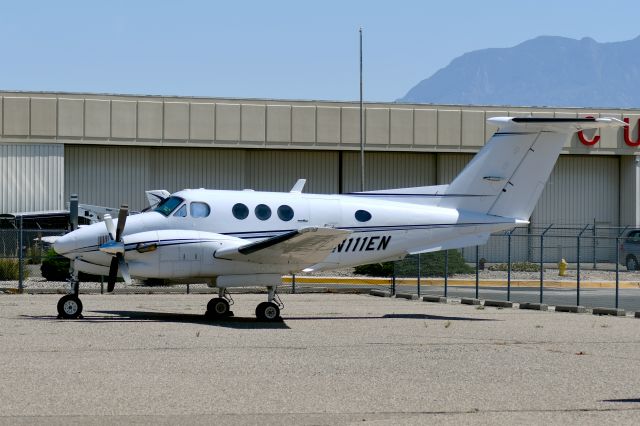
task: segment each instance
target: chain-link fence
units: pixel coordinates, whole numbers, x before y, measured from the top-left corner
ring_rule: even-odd
[[[67,230],[61,229],[22,229],[19,220],[14,226],[6,228],[0,228],[0,287],[22,290],[27,279],[41,280],[41,264],[46,257],[55,255],[46,237],[63,235]]]
[[[558,225],[517,227],[512,230],[492,235],[486,245],[432,254],[413,255],[395,263],[392,292],[402,291],[428,295],[438,295],[566,305],[600,306],[640,310],[640,231],[629,227],[616,227],[591,224],[582,226],[562,226]],[[452,259],[462,260],[470,269],[440,270],[427,267],[429,262],[448,265]]]

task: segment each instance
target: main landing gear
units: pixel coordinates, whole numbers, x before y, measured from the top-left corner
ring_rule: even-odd
[[[234,302],[229,292],[224,288],[219,288],[219,297],[213,298],[208,302],[207,306],[207,310],[205,316],[212,318],[230,317],[234,315],[230,308],[230,307]]]
[[[260,303],[256,308],[255,312],[256,318],[260,321],[266,321],[270,322],[275,321],[281,321],[280,313],[280,309],[284,306],[281,300],[275,291],[275,287],[267,287],[268,293],[268,301]]]
[[[59,299],[57,306],[58,316],[59,319],[72,319],[83,318],[82,316],[83,304],[78,296],[79,292],[79,286],[78,269],[74,267],[69,282],[71,289],[71,293],[66,295]]]
[[[280,312],[284,305],[275,290],[275,287],[267,287],[268,293],[268,301],[258,304],[255,311],[256,318],[260,321],[270,322],[277,321],[281,321]],[[229,309],[234,302],[226,288],[219,288],[219,296],[208,301],[205,317],[215,319],[233,316],[233,312]]]

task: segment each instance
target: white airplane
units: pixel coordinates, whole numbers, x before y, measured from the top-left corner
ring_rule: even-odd
[[[58,309],[60,318],[79,318],[83,306],[78,296],[78,271],[108,276],[108,291],[112,291],[118,274],[128,283],[132,278],[207,279],[219,290],[219,295],[208,302],[206,314],[211,317],[231,316],[228,288],[246,286],[265,286],[268,291],[267,300],[256,307],[256,315],[259,320],[271,321],[280,319],[281,302],[275,293],[283,275],[322,270],[401,259],[407,255],[484,244],[492,233],[527,223],[564,144],[576,131],[626,125],[616,118],[589,118],[563,119],[498,117],[487,120],[500,128],[451,184],[332,195],[302,193],[305,181],[300,179],[289,193],[189,189],[170,194],[165,191],[152,191],[161,202],[152,210],[128,217],[128,208],[123,206],[116,221],[106,214],[103,222],[78,229],[58,239],[54,246],[55,251],[73,260],[72,292],[59,300]]]

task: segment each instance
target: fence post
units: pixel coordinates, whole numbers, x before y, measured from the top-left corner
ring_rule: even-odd
[[[292,294],[296,294],[296,278],[295,274],[292,274]]]
[[[417,294],[419,298],[421,295],[421,254],[418,254],[417,269],[418,269],[417,280]]]
[[[619,305],[619,236],[617,236],[616,239],[616,265],[615,278],[616,276],[615,285],[616,285],[615,290],[615,308],[618,309]]]
[[[508,265],[507,290],[507,301],[510,301],[511,285],[511,274],[512,270],[511,255],[511,235],[513,231],[514,230],[512,230],[508,232]]]
[[[475,247],[476,267],[475,288],[475,298],[478,299],[479,297],[479,247],[477,244]]]
[[[586,225],[577,236],[577,270],[576,275],[577,273],[576,282],[577,285],[576,290],[576,305],[579,306],[580,304],[580,268],[581,264],[580,255],[580,250],[581,246],[580,243],[582,234],[587,230],[590,225]]]
[[[593,240],[592,244],[592,248],[593,252],[592,255],[593,267],[594,271],[597,267],[596,260],[596,233],[597,235],[596,228],[596,218],[594,218],[592,233]]]
[[[444,271],[444,297],[447,297],[448,287],[448,250],[445,250]]]
[[[23,216],[21,215],[19,219],[19,250],[18,252],[19,268],[18,292],[22,293],[24,289],[24,282],[23,284],[24,276],[24,258],[23,247],[24,243],[23,226]]]
[[[542,305],[543,300],[544,286],[543,284],[544,280],[544,237],[547,232],[552,228],[553,224],[551,224],[544,230],[540,236],[540,283],[539,300]]]

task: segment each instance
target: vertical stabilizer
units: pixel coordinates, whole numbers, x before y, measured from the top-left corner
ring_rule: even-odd
[[[579,118],[573,119],[555,118],[523,118],[497,117],[487,120],[500,128],[489,141],[449,186],[440,203],[442,207],[449,207],[524,220],[528,220],[541,194],[563,146],[579,130],[625,125],[625,123],[614,118]]]

